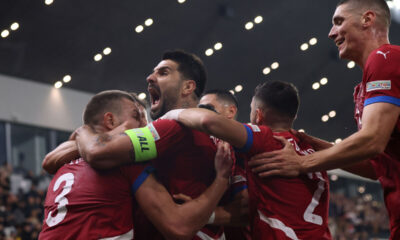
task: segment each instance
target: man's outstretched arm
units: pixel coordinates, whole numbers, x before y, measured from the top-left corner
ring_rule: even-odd
[[[188,109],[182,109],[172,110],[162,117],[168,119],[175,120],[181,123],[187,127],[195,129],[216,137],[228,142],[233,146],[239,148],[243,147],[246,143],[247,139],[247,131],[244,125],[234,120],[228,119],[212,111],[206,109],[198,108],[190,108]]]
[[[350,165],[342,166],[341,169],[354,174],[367,178],[374,180],[377,180],[377,177],[374,168],[369,160],[364,160],[359,162],[354,163],[350,163]],[[312,146],[314,150],[319,151],[335,146],[333,144],[324,140],[304,133],[295,131],[294,129],[290,131],[297,136],[300,140],[306,142]],[[263,170],[263,165],[261,161],[259,165],[253,165],[253,170],[254,172],[262,174]]]
[[[171,195],[167,191],[164,186],[159,183],[153,175],[149,176],[136,192],[135,196],[140,206],[146,215],[167,239],[191,239],[208,221],[212,213],[229,185],[229,179],[232,162],[230,158],[229,146],[220,144],[216,155],[215,166],[217,175],[211,186],[197,198],[180,205],[176,204],[172,199]]]
[[[328,170],[348,166],[373,157],[383,152],[390,138],[392,132],[399,117],[400,111],[400,107],[387,103],[375,103],[365,107],[363,114],[363,126],[361,130],[332,147],[306,156],[300,156],[295,153],[293,149],[285,147],[281,150],[261,154],[253,158],[249,163],[250,166],[257,165],[262,161],[263,167],[261,176],[267,177],[273,175],[292,176],[296,176],[302,173]]]
[[[130,137],[124,132],[126,128],[123,124],[118,127],[106,133],[97,133],[90,127],[86,125],[82,126],[76,131],[77,133],[76,140],[80,155],[94,168],[101,169],[108,169],[134,162],[135,160],[135,152]]]

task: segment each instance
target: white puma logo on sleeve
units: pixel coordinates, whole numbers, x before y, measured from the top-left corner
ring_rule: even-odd
[[[376,55],[377,54],[380,54],[384,56],[385,59],[387,59],[387,56],[386,55],[391,52],[389,51],[385,52],[385,53],[381,51],[377,51]]]

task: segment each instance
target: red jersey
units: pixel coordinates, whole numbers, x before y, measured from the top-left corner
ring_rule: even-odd
[[[155,168],[157,177],[163,184],[171,194],[175,194],[182,193],[193,198],[200,196],[214,180],[215,176],[214,160],[216,152],[215,139],[204,133],[187,128],[172,120],[160,119],[149,124],[148,127],[154,138],[157,152],[157,158],[152,161]],[[135,234],[135,239],[163,239],[162,236],[149,221],[144,218],[144,213],[134,213],[140,223]],[[222,239],[224,236],[223,227],[207,225],[200,230],[194,239]]]
[[[44,207],[45,207],[45,213],[42,230],[38,239],[113,239],[123,240],[133,239],[133,219],[131,214],[126,214],[132,212],[132,197],[134,193],[144,181],[152,170],[148,163],[126,166],[107,171],[97,171],[93,169],[82,159],[79,159],[65,165],[59,169],[49,185]]]
[[[362,127],[362,120],[363,108],[368,105],[379,102],[384,102],[400,106],[400,46],[385,44],[371,53],[368,58],[363,71],[363,77],[362,82],[355,87],[354,97],[355,105],[355,119],[360,130]],[[380,155],[371,160],[384,191],[385,204],[389,215],[391,227],[391,239],[400,239],[400,121],[398,120],[383,154]]]
[[[231,181],[231,185],[230,187],[227,191],[225,195],[229,196],[229,201],[233,201],[237,194],[243,191],[248,189],[247,183],[246,174],[244,167],[236,161],[235,163],[235,167],[232,173]],[[246,227],[224,227],[224,231],[225,233],[226,239],[231,240],[251,240],[251,234],[250,227],[248,226]],[[236,155],[236,160],[238,159]]]
[[[267,178],[261,178],[254,174],[246,165],[249,193],[250,221],[253,235],[253,239],[294,239],[332,239],[328,227],[329,180],[326,172],[319,172],[311,173],[294,178],[271,177]],[[271,129],[266,126],[245,125],[247,132],[247,144],[239,151],[245,153],[245,157],[248,158],[259,153],[282,149],[282,144],[272,136],[276,135],[284,137],[293,144],[296,151],[299,155],[306,155],[314,152],[311,146],[305,142],[301,141],[289,132],[285,132],[273,133]]]

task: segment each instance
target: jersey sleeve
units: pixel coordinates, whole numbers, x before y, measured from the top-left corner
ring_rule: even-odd
[[[230,188],[232,189],[232,193],[233,197],[238,193],[248,188],[245,170],[240,166],[236,164],[235,167],[234,171],[232,173],[231,180],[231,184]]]
[[[184,127],[175,120],[159,119],[149,124],[148,126],[154,137],[158,155],[162,157],[166,152],[172,148],[177,148],[184,138],[188,134],[189,128]]]
[[[365,70],[366,77],[365,79],[366,89],[366,93],[365,97],[364,106],[375,103],[379,102],[383,102],[390,103],[395,105],[400,106],[400,52],[395,49],[386,48],[373,53],[368,60],[367,66]]]
[[[258,153],[264,152],[265,147],[263,147],[274,139],[273,137],[272,130],[269,128],[265,126],[260,126],[249,124],[243,124],[246,129],[247,135],[247,139],[246,143],[243,147],[239,149],[235,149],[237,152],[252,156]]]
[[[123,175],[128,178],[129,181],[131,185],[132,194],[134,195],[135,193],[150,174],[154,172],[155,169],[153,168],[149,162],[145,163],[137,164],[132,164],[124,166],[120,168],[122,175]]]
[[[131,141],[133,146],[135,163],[139,163],[148,161],[164,155],[166,151],[172,147],[176,147],[187,132],[187,129],[182,127],[180,124],[173,120],[161,119],[147,125],[146,127],[126,130],[125,132],[129,137]]]

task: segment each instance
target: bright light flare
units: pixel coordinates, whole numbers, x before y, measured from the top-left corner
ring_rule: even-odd
[[[70,75],[65,75],[63,78],[63,82],[66,83],[70,82],[72,78],[71,77]]]

